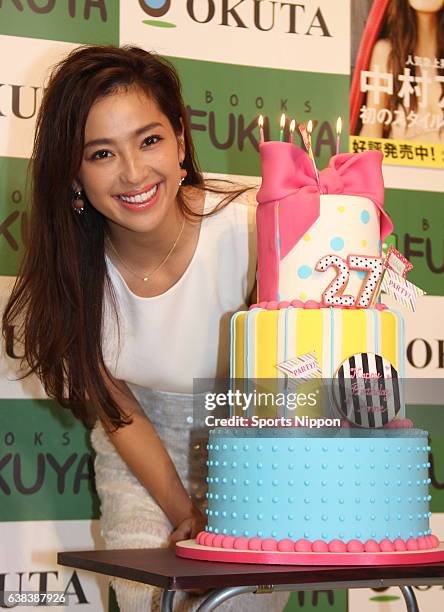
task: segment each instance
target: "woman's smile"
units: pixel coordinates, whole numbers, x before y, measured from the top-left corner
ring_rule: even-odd
[[[145,210],[153,206],[157,202],[158,198],[160,183],[159,183],[146,186],[139,190],[122,193],[113,197],[118,200],[120,204],[129,210],[136,211]]]

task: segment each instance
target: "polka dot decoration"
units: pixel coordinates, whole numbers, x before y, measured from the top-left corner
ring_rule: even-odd
[[[344,241],[342,237],[336,236],[330,241],[330,245],[333,250],[338,251],[342,250],[344,247]]]
[[[299,278],[304,279],[306,279],[310,277],[312,273],[312,269],[309,265],[304,265],[299,267],[297,273]]]
[[[361,210],[360,219],[363,224],[365,224],[369,223],[370,219],[370,215],[368,211],[364,209],[362,212]]]

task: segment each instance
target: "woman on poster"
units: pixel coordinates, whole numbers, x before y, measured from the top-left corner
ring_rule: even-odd
[[[375,0],[370,11],[358,52],[351,91],[350,111],[351,115],[350,133],[368,137],[430,142],[444,142],[444,0]]]

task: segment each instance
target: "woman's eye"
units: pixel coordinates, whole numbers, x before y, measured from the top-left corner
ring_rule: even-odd
[[[151,135],[144,139],[143,144],[150,146],[155,144],[161,140],[161,137],[157,135]]]
[[[109,151],[105,150],[101,150],[96,152],[92,155],[92,159],[95,160],[104,159],[108,158],[111,154]]]

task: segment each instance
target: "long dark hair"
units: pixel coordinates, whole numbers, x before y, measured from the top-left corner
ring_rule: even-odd
[[[390,39],[391,49],[389,60],[389,69],[395,76],[403,74],[409,55],[415,57],[417,42],[417,18],[415,10],[410,6],[407,0],[391,0],[388,6],[386,24],[382,37]],[[444,7],[437,13],[437,26],[436,55],[437,59],[444,57]],[[394,113],[400,103],[398,96],[391,95],[389,109]],[[416,111],[418,107],[417,96],[412,96],[410,109]],[[388,137],[390,126],[384,126],[384,137]],[[444,75],[444,69],[440,67],[436,69],[439,75]],[[416,66],[411,66],[412,75],[416,77]],[[402,103],[403,110],[406,115],[408,111]],[[444,83],[441,89],[444,95]]]
[[[104,252],[105,217],[86,201],[86,209],[82,215],[76,215],[72,208],[72,186],[79,170],[83,153],[85,124],[92,104],[99,98],[132,86],[138,86],[156,101],[178,135],[183,129],[185,148],[184,168],[188,171],[184,184],[225,194],[218,209],[244,190],[221,190],[217,187],[206,186],[197,164],[179,78],[173,66],[165,59],[136,47],[82,46],[70,53],[52,72],[37,119],[34,147],[30,167],[32,184],[28,244],[13,290],[3,315],[2,330],[8,356],[21,359],[27,370],[25,376],[34,373],[39,377],[48,396],[56,400],[89,427],[99,415],[113,428],[118,428],[132,421],[122,413],[109,391],[105,381],[107,371],[102,352],[102,316],[105,289],[109,291],[117,318],[116,299],[106,267]],[[197,216],[179,192],[178,204],[186,216]],[[17,344],[21,345],[19,357],[14,350]]]

